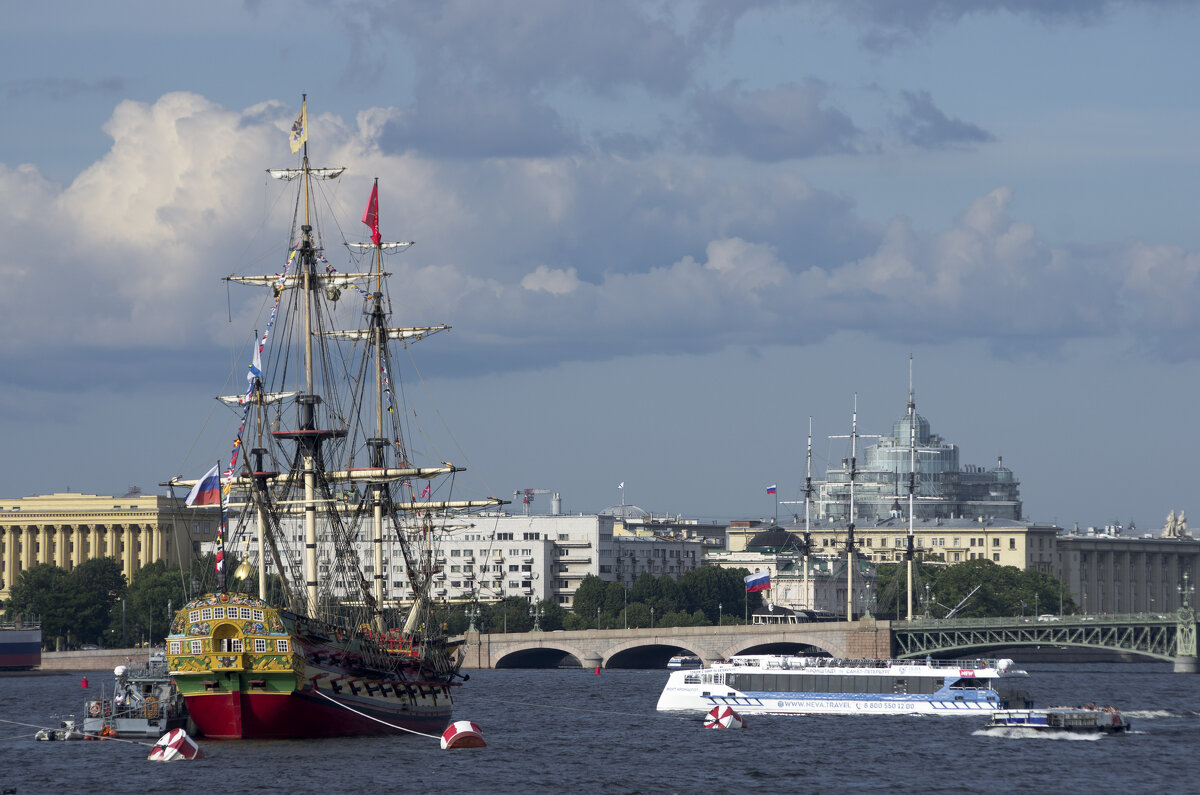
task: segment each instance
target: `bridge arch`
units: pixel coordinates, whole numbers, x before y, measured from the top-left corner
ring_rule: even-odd
[[[741,654],[813,654],[819,656],[846,656],[838,643],[829,643],[833,639],[826,636],[817,638],[813,637],[796,637],[802,633],[790,632],[786,633],[773,632],[737,638],[735,642],[723,648],[719,656],[724,659]]]
[[[699,643],[700,638],[680,639],[679,643],[665,642],[663,638],[639,638],[617,643],[606,649],[602,656],[602,666],[606,668],[629,668],[648,669],[665,668],[671,657],[682,654],[699,656],[706,664],[716,657],[705,644]]]
[[[547,644],[543,642],[530,642],[508,649],[494,661],[493,668],[555,668],[565,665],[575,665],[588,668],[588,661],[594,657],[570,643],[559,643]]]

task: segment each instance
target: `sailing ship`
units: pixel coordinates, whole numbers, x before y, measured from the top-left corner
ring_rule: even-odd
[[[355,272],[340,272],[326,259],[314,210],[321,183],[339,177],[345,169],[310,166],[306,97],[291,132],[292,155],[303,151],[299,167],[267,170],[271,176],[298,185],[287,258],[281,273],[227,277],[227,281],[266,288],[267,329],[255,339],[245,394],[221,397],[241,417],[227,466],[196,481],[173,480],[176,485],[192,485],[188,505],[220,505],[215,562],[216,587],[176,612],[166,644],[169,668],[196,726],[209,738],[302,738],[411,732],[438,735],[449,722],[462,659],[434,618],[430,593],[437,566],[435,546],[438,535],[467,512],[505,504],[497,498],[450,500],[457,467],[447,462],[424,467],[412,464],[392,350],[450,327],[391,327],[391,299],[382,256],[413,244],[384,242],[379,232],[377,179],[362,220],[371,230],[371,243],[346,244],[368,263]],[[385,606],[386,571],[405,573],[411,598],[405,612]],[[228,588],[225,577],[226,557],[243,539],[247,550]],[[362,299],[361,312],[344,309],[346,292]],[[242,587],[257,562],[257,593]],[[363,561],[359,545],[369,538],[370,563]]]

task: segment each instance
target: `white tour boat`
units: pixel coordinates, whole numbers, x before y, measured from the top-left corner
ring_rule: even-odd
[[[672,671],[657,704],[658,711],[707,712],[715,707],[728,706],[743,714],[914,714],[969,715],[1031,705],[1024,692],[1011,688],[1006,680],[1027,676],[1026,672],[1014,668],[1012,660],[887,660],[765,655],[742,655],[704,669]]]

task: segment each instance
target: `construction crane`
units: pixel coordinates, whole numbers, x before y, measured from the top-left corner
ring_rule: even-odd
[[[521,489],[514,491],[514,499],[521,498],[523,505],[523,515],[530,515],[530,506],[534,501],[536,494],[550,494],[551,490],[541,489]]]

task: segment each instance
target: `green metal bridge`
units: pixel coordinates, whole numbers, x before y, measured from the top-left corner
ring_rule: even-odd
[[[1050,619],[1026,618],[997,618],[897,621],[891,623],[893,647],[896,657],[909,658],[1024,646],[1073,647],[1131,653],[1152,659],[1175,662],[1177,671],[1194,673],[1196,665],[1196,614],[1189,605],[1172,614],[1092,615],[1054,617]]]

